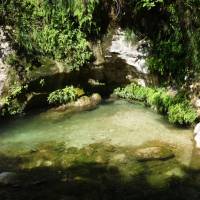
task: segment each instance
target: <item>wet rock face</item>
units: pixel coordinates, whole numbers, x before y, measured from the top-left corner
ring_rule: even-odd
[[[113,88],[128,84],[132,82],[136,82],[138,84],[145,86],[149,84],[157,84],[157,79],[151,75],[149,73],[145,60],[148,55],[148,50],[150,46],[146,40],[127,41],[127,37],[125,32],[119,28],[114,30],[110,30],[110,33],[99,43],[95,45],[100,47],[98,49],[98,54],[93,50],[94,55],[96,60],[87,72],[87,77],[101,83],[105,83],[105,87],[108,90],[109,87],[114,86]],[[101,58],[104,57],[104,59]]]
[[[129,41],[126,40],[125,32],[120,29],[118,29],[116,33],[113,37],[112,43],[109,49],[110,54],[111,53],[115,53],[119,56],[118,57],[123,59],[129,65],[134,67],[137,71],[141,73],[148,74],[148,69],[145,62],[145,58],[147,55],[147,53],[143,51],[143,46],[148,46],[148,44],[145,40],[141,40],[137,42],[133,43]]]

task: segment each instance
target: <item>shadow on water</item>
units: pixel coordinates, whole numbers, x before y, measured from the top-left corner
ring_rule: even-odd
[[[96,161],[74,160],[73,164],[65,167],[58,164],[50,166],[41,166],[30,168],[20,168],[21,164],[29,159],[29,157],[9,157],[1,155],[0,158],[0,171],[4,171],[5,169],[16,172],[17,175],[16,180],[6,185],[0,185],[0,199],[5,200],[87,200],[155,200],[170,200],[174,199],[179,200],[196,200],[200,198],[200,172],[196,170],[184,169],[186,175],[180,178],[175,176],[170,178],[167,182],[167,184],[155,185],[150,184],[148,179],[149,171],[148,162],[142,163],[143,169],[138,173],[134,173],[135,167],[132,168],[133,173],[132,174],[130,168],[128,172],[129,176],[125,175],[120,168],[120,164],[109,164],[106,162],[101,163]],[[153,166],[156,167],[159,163],[153,162]],[[161,162],[165,165],[165,161]]]
[[[168,185],[161,189],[152,188],[147,182],[144,174],[140,174],[127,181],[123,180],[123,176],[121,176],[117,168],[118,167],[108,167],[108,166],[96,163],[78,163],[66,169],[44,167],[26,171],[22,171],[20,172],[22,184],[19,186],[15,185],[14,187],[8,186],[0,188],[0,198],[6,200],[30,200],[41,199],[56,200],[61,199],[59,200],[91,199],[98,200],[102,199],[109,200],[136,199],[140,200],[149,199],[161,199],[165,200],[178,199],[191,199],[195,200],[200,198],[200,186],[193,182],[192,177],[189,177],[183,180],[173,178]]]

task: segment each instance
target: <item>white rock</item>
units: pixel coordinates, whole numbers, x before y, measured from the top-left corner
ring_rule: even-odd
[[[195,134],[194,139],[196,143],[196,147],[199,148],[200,148],[200,123],[198,123],[195,127],[194,132],[194,136]]]
[[[142,52],[140,49],[141,45],[146,43],[146,41],[142,40],[137,42],[134,44],[126,40],[125,32],[120,29],[118,29],[117,33],[113,37],[112,43],[109,49],[109,52],[113,53],[117,53],[119,57],[125,60],[127,64],[128,64],[136,68],[137,70],[138,71],[142,73],[147,74],[149,73],[144,57],[148,56],[147,55],[147,53]]]
[[[195,135],[200,134],[200,122],[197,124],[196,125],[194,131],[194,133]]]
[[[195,106],[198,108],[200,108],[200,99],[197,99],[195,103]]]
[[[200,148],[200,133],[198,133],[194,138],[194,139],[196,143],[196,148]]]

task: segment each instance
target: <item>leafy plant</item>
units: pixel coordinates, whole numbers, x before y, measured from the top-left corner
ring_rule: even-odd
[[[166,114],[168,110],[169,106],[173,104],[173,98],[169,95],[165,89],[161,88],[157,88],[157,89],[150,91],[152,92],[147,93],[147,104],[154,108],[160,113]]]
[[[141,0],[140,3],[140,4],[143,8],[147,8],[149,10],[154,7],[155,7],[157,3],[163,3],[164,0]]]
[[[24,102],[23,98],[24,94],[26,91],[28,87],[28,85],[19,85],[15,83],[10,89],[10,94],[5,97],[2,101],[3,101],[3,107],[1,111],[1,115],[4,116],[10,116],[20,114],[22,114],[24,110]]]
[[[179,103],[174,105],[173,105],[169,107],[168,116],[169,122],[182,125],[186,125],[191,124],[196,120],[197,116],[197,114],[194,109],[189,106],[188,104],[183,103]]]
[[[70,69],[77,69],[90,60],[92,54],[89,49],[87,39],[87,34],[94,30],[94,29],[98,31],[93,20],[93,12],[99,2],[98,0],[90,0],[85,3],[81,0],[65,0],[67,1],[59,0],[50,1],[42,0],[9,0],[0,5],[0,6],[4,11],[4,20],[7,24],[11,24],[14,30],[12,36],[13,42],[16,42],[19,49],[22,53],[26,52],[27,55],[40,56],[46,56],[53,59],[64,62],[68,65]]]
[[[141,101],[145,103],[146,105],[163,114],[168,115],[168,118],[171,123],[179,124],[183,125],[184,124],[189,124],[193,123],[196,119],[197,115],[195,111],[191,106],[188,101],[186,101],[184,96],[179,94],[174,97],[168,94],[168,92],[163,88],[155,88],[145,87],[134,84],[129,84],[131,85],[128,85],[124,88],[118,88],[113,92],[117,95],[122,98],[133,100]]]
[[[14,99],[10,96],[6,98],[2,109],[1,111],[1,115],[4,116],[13,116],[18,114],[22,114],[24,109],[23,104],[24,103],[22,103],[16,98]]]
[[[55,105],[63,104],[73,101],[74,101],[78,98],[79,94],[77,89],[72,86],[68,86],[63,89],[60,89],[53,92],[49,94],[48,98],[48,102],[51,104],[57,104]]]

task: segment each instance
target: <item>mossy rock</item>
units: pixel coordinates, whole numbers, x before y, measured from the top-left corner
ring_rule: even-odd
[[[159,147],[149,147],[141,148],[137,149],[134,153],[134,155],[136,159],[136,160],[140,161],[144,161],[161,160],[165,160],[173,158],[175,156],[173,152],[168,148],[167,147],[163,147],[157,146]]]

